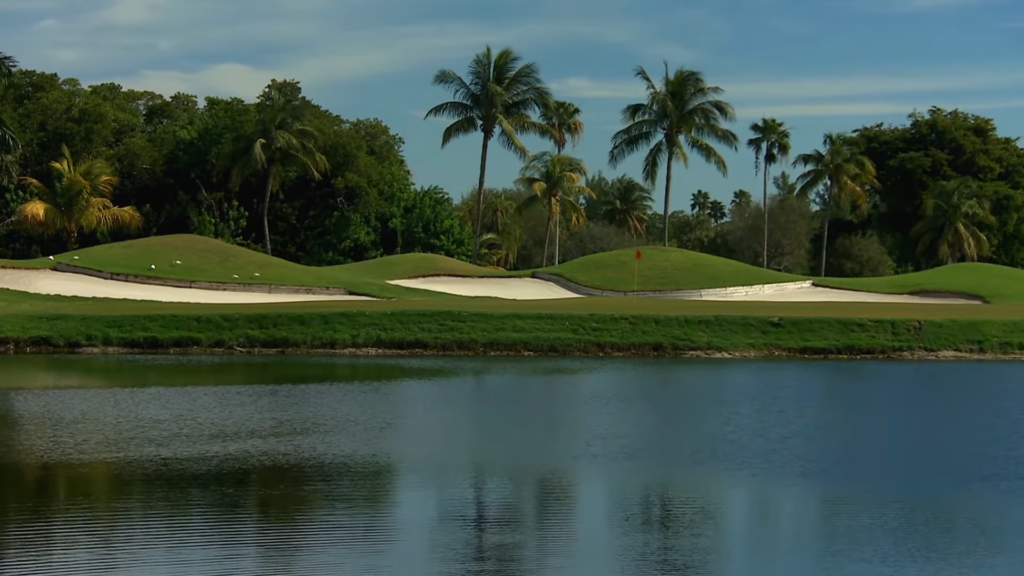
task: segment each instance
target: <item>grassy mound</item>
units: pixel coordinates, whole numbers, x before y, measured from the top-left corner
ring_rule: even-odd
[[[407,254],[330,267],[308,267],[212,239],[193,235],[169,235],[102,245],[58,255],[53,260],[0,261],[0,267],[45,268],[61,262],[109,272],[187,280],[309,286],[344,287],[357,294],[388,298],[420,298],[443,299],[461,298],[441,293],[389,285],[386,281],[426,276],[460,276],[479,277],[524,276],[530,272],[501,272],[433,254]],[[641,260],[636,262],[634,249],[595,254],[542,270],[588,287],[627,292],[635,290],[673,291],[788,282],[808,278],[767,270],[724,258],[675,248],[643,247]],[[1024,303],[1024,270],[989,264],[962,263],[904,275],[873,278],[817,278],[818,285],[859,291],[899,294],[930,292],[956,293],[981,297],[992,303]],[[634,270],[638,272],[634,286]]]
[[[959,263],[918,272],[884,277],[862,278],[827,278],[816,280],[819,285],[845,289],[894,294],[935,293],[949,293],[969,295],[981,297],[992,303],[1024,303],[1024,270],[986,263]]]
[[[654,247],[643,247],[641,260],[637,263],[634,249],[629,249],[590,255],[542,271],[560,276],[581,285],[605,290],[634,291],[634,273],[638,290],[668,291],[688,290],[777,283],[804,280],[802,277],[756,267],[732,260],[711,255],[674,248]]]
[[[209,238],[192,235],[170,235],[152,237],[91,247],[55,256],[54,261],[43,259],[20,261],[0,261],[0,267],[42,268],[61,262],[108,272],[184,280],[310,286],[343,287],[355,293],[383,297],[446,297],[439,293],[391,286],[385,281],[428,275],[492,276],[503,273],[442,256],[427,254],[408,254],[331,267],[308,267]]]

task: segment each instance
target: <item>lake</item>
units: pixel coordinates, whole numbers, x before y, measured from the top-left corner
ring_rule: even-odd
[[[561,574],[587,576],[668,574],[742,576],[976,576],[1024,574],[1024,364],[987,362],[749,361],[732,360],[5,356],[0,358],[0,575],[150,575],[279,574],[520,575]]]

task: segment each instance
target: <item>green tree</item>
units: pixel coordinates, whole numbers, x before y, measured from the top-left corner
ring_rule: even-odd
[[[231,187],[236,191],[249,176],[262,175],[265,179],[261,216],[264,248],[268,255],[272,255],[268,216],[272,192],[280,190],[287,170],[298,170],[318,181],[330,167],[328,160],[317,148],[318,135],[315,129],[306,123],[313,111],[313,104],[303,97],[298,83],[273,81],[262,93],[256,105],[257,120],[254,132],[243,136],[239,146],[231,152]]]
[[[117,229],[137,230],[142,225],[142,219],[135,207],[115,207],[110,199],[118,179],[111,172],[110,167],[101,160],[74,161],[68,148],[64,146],[62,158],[49,164],[54,174],[53,185],[48,187],[38,180],[26,176],[22,180],[37,197],[21,205],[17,210],[15,221],[20,224],[47,234],[64,234],[67,250],[74,249],[80,232],[105,232]]]
[[[870,159],[861,154],[854,141],[845,133],[826,133],[823,138],[823,148],[797,156],[793,164],[806,169],[797,179],[799,186],[798,194],[809,198],[816,190],[821,192],[821,207],[824,221],[822,239],[820,274],[825,275],[829,220],[839,208],[846,210],[852,205],[864,213],[868,210],[868,187],[877,187],[876,170]]]
[[[469,259],[472,242],[472,233],[470,227],[457,215],[450,195],[442,188],[431,186],[412,190],[404,200],[400,217],[399,253],[418,252],[438,254],[460,259]]]
[[[533,119],[532,114],[540,110],[552,97],[541,77],[536,63],[522,63],[522,58],[509,47],[494,53],[489,45],[485,50],[475,55],[469,66],[465,79],[451,69],[438,70],[433,79],[433,84],[451,92],[453,99],[437,105],[427,111],[425,118],[445,118],[453,121],[442,133],[442,148],[456,138],[479,132],[482,138],[477,194],[476,222],[472,260],[477,262],[483,223],[483,199],[489,143],[496,137],[499,144],[524,160],[530,159],[530,152],[518,137],[522,134],[546,134],[543,124]]]
[[[753,201],[751,193],[745,190],[740,189],[733,192],[732,198],[730,202],[730,216],[735,219],[739,214],[743,214],[749,211],[753,205]]]
[[[522,206],[525,209],[537,204],[542,204],[548,212],[548,223],[545,235],[543,263],[543,267],[547,267],[547,256],[551,231],[554,221],[562,216],[563,208],[573,225],[581,224],[586,218],[583,209],[575,199],[581,197],[593,197],[593,192],[583,183],[587,175],[587,167],[578,159],[567,155],[542,152],[535,155],[525,164],[517,181],[517,185],[532,191],[533,195],[527,197]],[[558,241],[556,236],[554,266],[559,264]]]
[[[708,216],[709,216],[714,224],[719,224],[726,220],[728,216],[728,211],[724,203],[716,199],[710,201],[707,211]]]
[[[556,100],[550,100],[544,104],[538,117],[546,130],[541,135],[553,143],[557,154],[562,154],[569,143],[575,148],[581,141],[584,131],[584,124],[580,118],[581,110],[577,105],[571,102]]]
[[[605,222],[625,230],[634,238],[646,236],[646,223],[650,215],[653,198],[650,189],[631,177],[624,175],[608,181],[604,196],[601,200],[601,216]]]
[[[811,239],[816,230],[816,216],[809,200],[795,195],[785,195],[776,193],[769,196],[767,209],[769,225],[775,232],[768,237],[769,268],[796,274],[806,274],[809,270],[811,257]],[[762,227],[764,223],[763,206],[757,202],[745,210],[735,212],[732,221],[722,226],[728,251],[724,255],[752,265],[762,262],[764,250],[764,237]]]
[[[888,253],[887,249],[874,232],[862,233],[847,234],[838,238],[832,251],[832,256],[829,260],[829,268],[828,273],[830,277],[874,277],[891,275],[895,271],[894,263]]]
[[[0,114],[0,185],[8,185],[16,181],[17,175],[16,159],[20,149],[20,144],[8,122]],[[9,83],[18,65],[17,61],[11,56],[0,52],[0,87],[5,86]]]
[[[787,171],[783,171],[772,178],[773,186],[777,194],[788,196],[793,196],[797,195],[799,188],[798,184],[793,180]]]
[[[562,154],[567,144],[571,142],[574,149],[582,139],[584,128],[584,124],[580,118],[581,114],[580,108],[572,102],[556,100],[548,100],[541,109],[539,117],[545,129],[541,136],[551,140],[555,147],[556,154]],[[555,251],[558,255],[560,246],[559,237],[561,219],[557,217],[555,224],[556,247]]]
[[[964,260],[973,262],[989,252],[990,242],[980,228],[995,221],[981,197],[978,184],[968,177],[955,180],[937,183],[926,197],[922,212],[923,219],[913,228],[912,233],[918,244],[918,254],[925,259],[935,258],[944,264],[950,264]]]
[[[904,268],[920,265],[917,240],[911,232],[921,219],[925,201],[931,190],[941,182],[969,178],[978,183],[982,193],[996,190],[1001,184],[1003,191],[990,198],[992,213],[998,215],[998,222],[984,230],[992,244],[991,258],[995,261],[1014,266],[1024,266],[1024,220],[1018,219],[1020,191],[1024,191],[1024,152],[1016,137],[1001,136],[993,119],[958,110],[948,110],[934,107],[925,112],[913,112],[905,124],[874,124],[855,130],[856,139],[863,152],[877,167],[879,186],[873,198],[874,209],[869,223],[891,246],[898,265]]]
[[[692,213],[704,215],[708,213],[710,208],[711,202],[712,201],[709,193],[703,190],[697,190],[691,197],[690,207]]]
[[[724,127],[722,123],[735,121],[735,114],[731,105],[719,97],[725,93],[721,87],[707,85],[701,72],[680,68],[670,75],[668,62],[664,62],[664,77],[657,84],[643,67],[637,67],[635,76],[643,82],[647,93],[646,101],[627,105],[621,113],[627,126],[612,136],[609,162],[613,167],[640,151],[648,150],[643,162],[643,177],[648,186],[654,187],[662,164],[665,168],[665,185],[663,221],[664,246],[668,246],[672,165],[675,160],[688,167],[689,159],[688,150],[715,166],[723,175],[727,175],[727,163],[712,143],[724,145],[734,150],[738,149],[739,136]]]
[[[770,167],[776,163],[788,161],[791,152],[790,133],[782,122],[774,118],[765,118],[751,124],[750,129],[754,136],[747,141],[747,146],[755,153],[755,173],[763,172],[763,205],[768,206],[768,188]],[[765,237],[763,243],[764,250],[762,264],[764,268],[768,268],[768,210],[764,210],[764,225],[763,232]]]

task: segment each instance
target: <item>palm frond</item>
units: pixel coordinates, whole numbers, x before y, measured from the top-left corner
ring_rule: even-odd
[[[457,100],[452,100],[436,105],[425,113],[424,119],[435,118],[443,118],[459,120],[466,118],[476,118],[476,109],[469,103]]]
[[[657,141],[649,150],[643,161],[642,168],[642,175],[645,183],[649,186],[653,187],[656,183],[661,166],[668,157],[669,152],[667,143],[662,139]]]

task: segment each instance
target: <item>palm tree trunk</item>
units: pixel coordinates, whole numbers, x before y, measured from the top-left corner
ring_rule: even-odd
[[[826,210],[824,221],[820,268],[820,277],[825,277],[826,256],[828,236],[828,231],[830,215],[829,211]]]
[[[478,258],[482,233],[483,215],[484,193],[486,170],[486,165],[490,134],[484,132],[481,153],[478,184],[476,222],[474,244],[472,255],[472,263],[479,264]]]
[[[554,265],[558,267],[560,260],[560,201],[555,204],[555,235],[554,258]]]
[[[75,247],[77,236],[77,231],[73,228],[68,228],[66,232],[66,239],[67,251],[72,251]]]
[[[547,260],[552,224],[552,217],[554,209],[552,200],[549,200],[549,205],[548,210],[549,214],[547,224],[543,254],[542,268],[547,268]]]
[[[265,248],[267,255],[271,255],[271,247],[268,220],[269,205],[275,174],[277,168],[276,163],[271,163],[268,170],[264,199],[262,207],[262,220]]]
[[[767,155],[765,155],[763,177],[763,205],[764,219],[763,242],[763,268],[767,269],[768,237],[768,208],[767,193],[769,174],[767,159]]]
[[[668,247],[669,243],[669,213],[670,197],[672,173],[672,157],[670,153],[668,157],[668,161],[666,164],[666,176],[664,198],[664,212],[663,216],[664,236],[663,242],[665,247]]]

